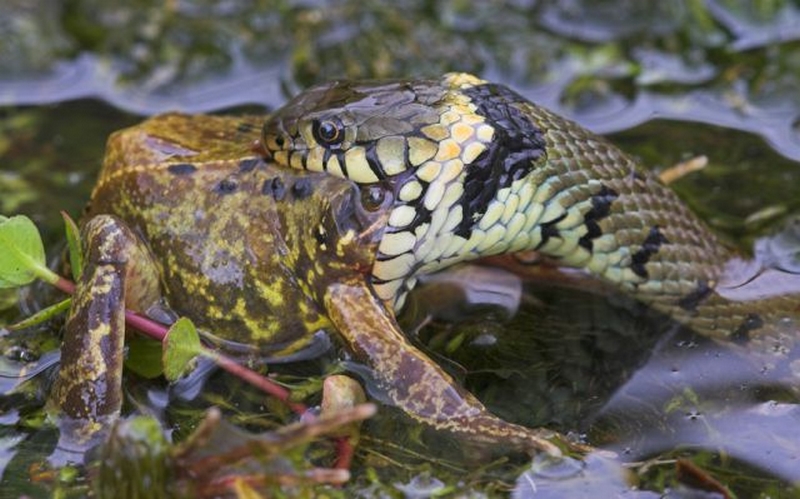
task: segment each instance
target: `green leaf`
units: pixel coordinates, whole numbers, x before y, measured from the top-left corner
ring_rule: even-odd
[[[77,282],[82,274],[83,266],[83,256],[80,241],[80,232],[75,222],[66,212],[62,211],[61,214],[65,224],[65,229],[68,246],[73,281]]]
[[[194,325],[188,318],[182,317],[176,321],[168,331],[163,341],[163,348],[162,361],[165,377],[170,381],[177,380],[192,368],[192,362],[196,356],[203,354],[204,348],[201,343],[199,335]]]
[[[37,228],[30,219],[24,216],[19,215],[9,218],[0,216],[0,288],[19,287],[27,284],[39,277],[51,283],[57,280],[58,276],[46,267],[44,247]]]
[[[163,375],[162,357],[163,351],[161,342],[152,339],[141,335],[130,335],[126,340],[126,344],[128,351],[125,361],[125,368],[134,372],[138,375],[150,379]]]
[[[33,315],[19,322],[8,326],[8,330],[18,330],[23,329],[40,324],[50,319],[55,316],[65,312],[68,310],[71,304],[71,297],[64,300],[39,311]]]

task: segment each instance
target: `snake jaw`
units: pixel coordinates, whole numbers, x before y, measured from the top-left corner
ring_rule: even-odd
[[[480,225],[486,213],[491,212],[490,219],[503,211],[500,203],[491,203],[495,194],[501,195],[497,178],[507,183],[518,179],[518,173],[503,166],[507,155],[515,154],[514,165],[530,160],[530,154],[519,154],[505,146],[495,124],[486,117],[468,91],[486,82],[471,75],[452,73],[434,81],[402,82],[336,82],[315,87],[291,101],[265,124],[262,141],[277,162],[285,166],[329,173],[352,180],[363,186],[384,183],[389,185],[396,200],[388,210],[388,224],[379,245],[373,276],[374,288],[381,298],[401,307],[406,293],[414,286],[416,273],[433,271],[460,261],[502,251],[505,231],[488,232],[487,224]],[[513,112],[500,105],[504,116],[513,116]],[[529,141],[517,140],[519,147],[530,147]],[[518,220],[514,220],[515,228],[522,228]]]

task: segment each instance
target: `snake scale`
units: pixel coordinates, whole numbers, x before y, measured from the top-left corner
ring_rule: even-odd
[[[387,210],[388,222],[371,275],[374,293],[398,311],[419,276],[465,261],[491,255],[534,250],[567,266],[581,268],[705,335],[756,346],[772,355],[784,356],[793,348],[797,329],[790,312],[797,308],[798,297],[766,292],[735,293],[740,282],[730,276],[747,263],[717,238],[671,190],[614,145],[574,123],[532,103],[510,89],[467,74],[453,73],[434,80],[357,82],[341,81],[310,88],[279,110],[265,123],[261,140],[266,154],[279,164],[314,171],[325,171],[361,184],[365,203]]]

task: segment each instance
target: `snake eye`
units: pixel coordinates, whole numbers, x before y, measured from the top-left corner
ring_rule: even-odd
[[[391,196],[388,190],[384,187],[377,184],[372,184],[370,185],[366,185],[361,188],[361,203],[364,209],[370,212],[374,212],[383,207],[391,201]]]
[[[344,138],[344,132],[342,124],[339,120],[332,119],[330,120],[314,120],[312,124],[312,132],[314,137],[317,142],[324,146],[332,146],[341,143]]]

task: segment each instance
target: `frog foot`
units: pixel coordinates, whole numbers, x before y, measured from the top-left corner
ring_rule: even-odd
[[[492,414],[471,394],[459,386],[451,376],[407,340],[392,315],[374,295],[367,282],[354,281],[330,284],[325,297],[325,303],[329,316],[358,359],[370,367],[375,381],[391,402],[414,419],[435,429],[447,432],[465,441],[490,448],[532,453],[543,452],[553,456],[562,456],[561,446],[572,452],[585,453],[588,448],[570,443],[568,439],[553,431],[528,428],[505,421]]]
[[[119,415],[122,401],[122,379],[125,327],[125,309],[144,310],[148,304],[156,301],[159,295],[157,274],[149,252],[132,231],[115,216],[101,215],[89,220],[82,230],[82,240],[84,244],[85,266],[77,283],[62,342],[60,370],[48,403],[52,410],[69,421],[63,427],[79,440],[87,440],[109,425]]]

